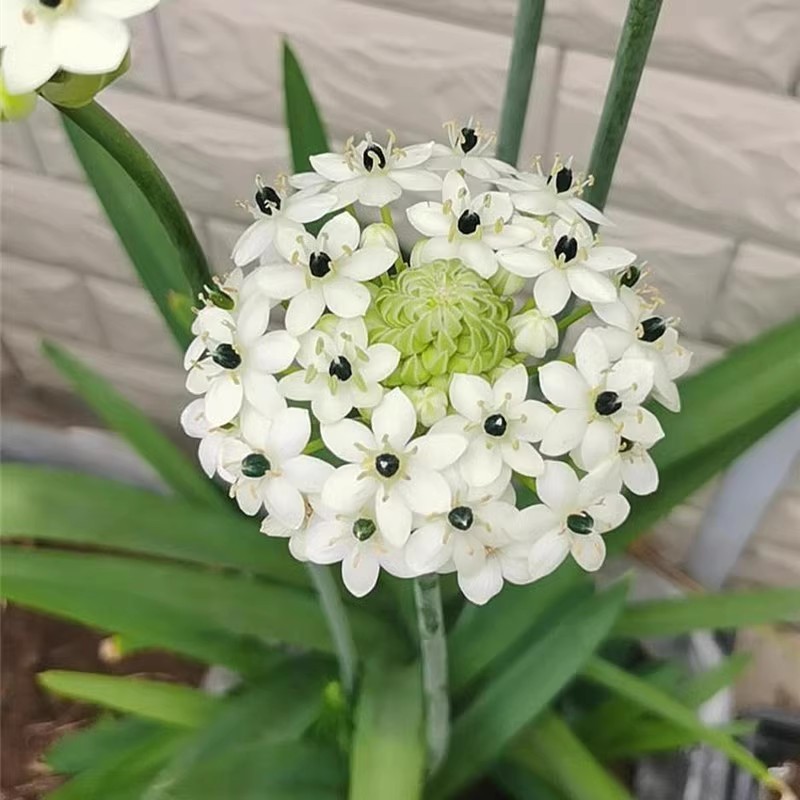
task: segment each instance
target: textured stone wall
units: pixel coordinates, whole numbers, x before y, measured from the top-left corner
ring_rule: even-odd
[[[287,142],[281,125],[280,40],[288,36],[301,58],[334,138],[392,127],[403,141],[439,136],[441,121],[474,115],[490,128],[497,124],[516,0],[296,0],[292,3],[251,0],[164,0],[157,12],[136,21],[132,71],[102,101],[143,141],[175,186],[218,270],[226,270],[231,244],[248,220],[234,200],[250,196],[254,174],[272,175],[287,165]],[[607,209],[619,226],[605,238],[630,246],[651,262],[666,300],[680,317],[699,366],[800,310],[800,2],[792,0],[666,0]],[[149,298],[144,294],[76,165],[53,112],[42,104],[30,122],[2,127],[2,336],[4,373],[39,386],[63,386],[38,350],[42,337],[57,338],[110,379],[127,395],[162,420],[172,421],[185,398],[177,355]],[[579,165],[587,162],[626,0],[549,0],[522,154],[574,154]]]

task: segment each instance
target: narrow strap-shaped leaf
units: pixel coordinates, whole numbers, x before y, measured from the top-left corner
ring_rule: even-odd
[[[133,448],[151,465],[174,491],[188,499],[205,505],[226,508],[226,502],[192,462],[134,406],[126,400],[106,381],[57,345],[47,342],[43,346],[44,352],[55,366],[68,380],[82,398],[107,425],[124,437]]]
[[[209,722],[221,707],[221,701],[217,698],[187,686],[144,679],[74,671],[51,670],[39,673],[38,680],[43,687],[52,692],[70,698],[174,726],[190,728],[198,728]]]
[[[205,255],[195,235],[188,217],[174,191],[161,171],[145,150],[117,119],[95,101],[80,108],[59,108],[62,114],[108,153],[133,182],[147,201],[166,232],[176,251],[186,284],[190,287],[193,297],[211,280],[211,275]],[[83,164],[92,180],[91,163]],[[78,150],[78,157],[84,162],[82,155]]]
[[[615,61],[590,159],[589,173],[594,176],[594,184],[587,189],[585,196],[586,201],[602,210],[605,206],[617,161],[622,145],[660,11],[662,0],[630,0],[629,7],[618,46]]]
[[[512,758],[546,779],[550,784],[558,787],[559,793],[570,800],[632,800],[631,795],[595,758],[564,721],[552,711],[548,711],[522,734],[513,747]]]
[[[308,587],[309,581],[304,567],[289,555],[284,543],[265,537],[251,519],[231,513],[209,509],[176,497],[159,495],[110,480],[68,471],[21,464],[6,464],[0,467],[0,477],[4,490],[2,498],[3,523],[0,538],[26,538],[102,547],[189,561],[215,566],[227,566],[263,576],[284,584]]]
[[[558,793],[542,779],[536,775],[518,761],[513,760],[509,758],[504,760],[492,770],[493,781],[497,784],[514,800],[564,800],[564,796]]]
[[[723,593],[710,595],[698,595],[677,599],[647,601],[630,605],[618,619],[612,631],[614,635],[634,638],[678,635],[700,629],[731,629],[773,622],[800,619],[800,589],[765,589],[754,591]]]
[[[373,662],[367,665],[356,715],[352,752],[349,800],[414,800],[422,796],[425,765],[425,746],[423,732],[422,690],[419,665],[415,664],[408,667],[392,667]]]
[[[103,593],[116,607],[116,616],[128,618],[135,612],[129,607],[143,601],[152,613],[159,608],[193,622],[193,628],[279,641],[329,653],[333,651],[333,644],[324,618],[311,592],[269,584],[243,576],[220,573],[172,563],[163,563],[116,556],[31,550],[27,548],[3,546],[0,568],[3,580],[0,590],[9,599],[98,626],[105,626],[111,612],[96,599]],[[391,626],[364,609],[352,609],[351,620],[357,644],[381,655],[396,656],[403,653],[403,643],[393,636]],[[149,621],[136,619],[141,638],[147,640]],[[152,621],[153,631],[158,635],[160,622],[157,618]],[[125,633],[125,628],[111,628]]]
[[[751,654],[744,652],[738,652],[721,660],[719,664],[692,677],[679,690],[680,699],[690,707],[697,708],[722,690],[733,685],[751,664],[752,659]]]
[[[565,613],[552,612],[549,627],[508,665],[491,678],[453,723],[450,754],[443,767],[430,783],[433,796],[451,797],[488,768],[500,755],[509,743],[543,710],[574,676],[607,635],[623,606],[628,585],[622,583],[596,597],[591,597],[573,606]]]
[[[329,151],[328,139],[324,124],[300,64],[288,42],[283,40],[283,67],[285,120],[289,136],[293,167],[296,173],[310,170],[309,156]]]
[[[775,786],[775,781],[764,764],[749,751],[722,731],[704,726],[697,718],[694,712],[674,699],[669,694],[598,657],[593,657],[584,666],[581,673],[584,677],[626,697],[656,715],[696,735],[698,739],[718,748],[739,766],[749,772],[767,787]]]
[[[545,0],[519,0],[515,21],[512,48],[502,109],[497,148],[497,157],[504,161],[513,165],[517,163],[531,89],[538,45],[545,8]]]

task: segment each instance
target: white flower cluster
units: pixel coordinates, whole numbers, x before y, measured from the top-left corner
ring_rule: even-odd
[[[343,151],[311,157],[313,172],[280,179],[273,187],[257,181],[253,222],[234,247],[235,270],[204,295],[185,360],[188,390],[198,396],[182,414],[185,432],[200,439],[199,457],[206,474],[225,480],[243,513],[264,516],[262,531],[287,538],[294,557],[322,564],[341,562],[343,582],[354,595],[363,596],[375,586],[381,569],[400,577],[455,570],[461,590],[470,601],[484,604],[508,581],[522,585],[553,571],[570,554],[586,570],[598,570],[606,556],[603,535],[621,524],[630,510],[622,490],[644,495],[657,489],[658,475],[648,450],[664,435],[657,418],[642,404],[650,397],[675,412],[680,406],[674,380],[688,368],[690,354],[678,344],[674,320],[657,315],[658,304],[642,287],[633,252],[601,244],[589,225],[609,222],[580,196],[589,181],[558,158],[550,171],[520,172],[485,153],[493,138],[470,123],[448,126],[449,143],[398,147],[392,134],[385,145],[368,137]],[[410,202],[400,209],[420,236],[404,257],[392,225],[392,210],[408,191],[437,193],[441,198]],[[584,328],[570,354],[558,351],[567,325],[593,310],[602,325]]]

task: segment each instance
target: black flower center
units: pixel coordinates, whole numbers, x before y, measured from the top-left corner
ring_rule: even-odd
[[[214,362],[225,369],[236,369],[241,363],[241,358],[232,345],[223,343],[217,346],[211,355]]]
[[[569,530],[577,534],[587,534],[592,532],[594,520],[586,511],[576,514],[572,514],[567,517],[567,526]]]
[[[51,8],[57,8],[62,2],[62,0],[39,0],[40,4],[46,7]]]
[[[566,263],[572,260],[576,257],[578,249],[578,245],[577,241],[574,237],[570,237],[566,235],[562,235],[559,239],[555,246],[554,251],[556,258],[563,256]]]
[[[485,419],[483,427],[485,432],[489,435],[497,437],[503,436],[507,429],[507,421],[503,415],[499,414],[493,414]]]
[[[652,317],[641,321],[641,333],[639,336],[640,339],[647,342],[655,342],[664,334],[667,328],[666,322],[661,317]]]
[[[251,478],[259,478],[264,476],[271,468],[269,460],[263,455],[258,453],[251,453],[241,460],[241,471],[244,476]]]
[[[375,460],[375,467],[377,472],[383,477],[390,478],[398,472],[400,465],[400,460],[393,454],[385,453],[377,456]]]
[[[463,127],[461,130],[461,134],[462,140],[460,145],[463,153],[467,154],[477,146],[478,138],[474,129],[467,127]]]
[[[469,235],[475,232],[480,225],[480,217],[475,211],[465,210],[460,216],[457,222],[458,230],[464,235]]]
[[[618,452],[622,453],[626,453],[632,449],[634,442],[624,437],[622,437],[619,445]]]
[[[379,146],[375,144],[370,144],[365,148],[362,159],[365,168],[368,172],[372,171],[376,163],[381,170],[386,166],[386,158],[383,149]]]
[[[272,187],[264,186],[259,188],[255,194],[255,201],[261,212],[267,215],[272,215],[273,209],[280,210],[281,206],[281,199],[277,192]]]
[[[309,270],[314,277],[321,278],[328,274],[331,270],[330,266],[331,260],[327,253],[323,252],[315,253],[317,252],[311,254],[309,261]]]
[[[468,506],[459,506],[452,509],[448,515],[448,520],[451,526],[459,530],[464,531],[468,530],[472,525],[474,521],[473,511]]]
[[[343,382],[349,380],[352,376],[352,367],[348,359],[342,355],[331,360],[328,371],[330,375]]]
[[[565,166],[564,166],[555,174],[555,184],[557,193],[562,193],[567,191],[571,188],[573,181],[573,173],[571,169]],[[549,184],[552,181],[553,177],[552,175],[548,177],[547,183]]]
[[[363,518],[359,518],[353,523],[352,530],[353,535],[360,541],[365,541],[372,537],[376,531],[376,525],[371,519]]]
[[[629,288],[634,286],[638,281],[641,275],[641,271],[636,265],[632,265],[623,273],[620,279],[620,284]]]
[[[612,391],[604,391],[597,395],[595,403],[595,409],[599,415],[607,416],[612,414],[622,408],[622,404],[617,393]]]

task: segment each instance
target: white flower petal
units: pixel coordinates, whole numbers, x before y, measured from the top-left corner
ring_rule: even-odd
[[[349,278],[341,276],[337,276],[326,281],[322,285],[324,300],[332,312],[338,316],[346,318],[353,318],[363,315],[369,306],[370,298],[369,290],[361,284]]]
[[[271,456],[277,456],[281,462],[300,454],[310,440],[311,426],[309,412],[305,409],[291,407],[284,410],[276,415],[269,430],[266,448]]]
[[[448,525],[441,519],[422,526],[411,534],[405,548],[406,559],[410,567],[416,572],[422,574],[439,571],[452,556],[452,536],[448,537]]]
[[[259,291],[267,297],[277,300],[283,300],[291,298],[306,290],[306,276],[304,267],[287,264],[283,265],[267,266],[258,268],[250,275]]]
[[[664,437],[664,431],[657,417],[646,408],[637,408],[634,413],[624,415],[622,419],[622,434],[625,438],[651,446]]]
[[[393,168],[404,170],[418,166],[424,163],[431,157],[435,143],[432,141],[429,142],[408,146],[401,149],[394,158]]]
[[[613,225],[612,221],[600,211],[590,204],[582,199],[577,197],[572,197],[567,202],[578,214],[586,220],[594,223],[598,225]]]
[[[575,510],[578,502],[579,488],[579,481],[574,471],[565,463],[554,461],[547,461],[543,475],[537,479],[536,485],[538,497],[557,514],[568,514]]]
[[[504,402],[511,406],[515,406],[523,402],[527,395],[529,379],[525,365],[519,364],[505,371],[494,383],[493,390],[494,406],[498,407]]]
[[[358,174],[350,165],[348,160],[343,155],[335,153],[325,153],[310,156],[309,160],[313,169],[319,174],[331,181],[340,182],[355,178]]]
[[[348,591],[356,597],[363,597],[373,590],[377,583],[380,571],[380,563],[372,548],[355,545],[342,562],[342,580]]]
[[[640,403],[644,401],[652,389],[654,374],[654,368],[650,361],[638,358],[624,358],[613,366],[608,375],[606,385],[609,390],[617,392],[624,400],[627,405]]]
[[[583,409],[587,408],[590,388],[576,368],[563,362],[553,361],[542,366],[538,371],[538,378],[541,391],[549,401],[560,408]]]
[[[442,180],[439,176],[432,173],[426,170],[418,169],[405,169],[401,170],[391,170],[391,177],[399,186],[408,191],[435,191],[441,188]]]
[[[428,469],[441,470],[453,464],[465,452],[468,442],[466,438],[457,434],[429,434],[416,438],[412,443],[413,462]]]
[[[299,370],[282,378],[279,383],[279,387],[281,392],[285,397],[293,400],[306,401],[310,401],[319,396],[324,389],[325,379],[318,375],[314,381],[306,381],[306,372],[303,370]]]
[[[606,554],[606,547],[602,536],[595,532],[588,534],[572,534],[570,548],[571,553],[576,562],[585,570],[589,572],[597,571],[604,562]]]
[[[367,454],[376,451],[377,446],[374,435],[364,424],[352,419],[343,419],[332,424],[325,424],[321,426],[321,436],[327,448],[338,457],[346,461],[354,463],[361,463]]]
[[[287,331],[294,336],[299,336],[311,329],[323,314],[325,307],[325,299],[322,289],[318,284],[312,288],[304,290],[292,298],[286,311],[285,324]]]
[[[331,258],[336,259],[347,252],[356,250],[359,244],[361,233],[358,222],[354,216],[348,212],[343,212],[338,214],[325,223],[320,230],[317,240],[319,249],[324,250]]]
[[[225,374],[212,381],[205,396],[205,410],[206,418],[210,426],[218,427],[232,421],[241,408],[243,393],[243,388],[241,382],[233,380],[232,376]]]
[[[570,285],[562,270],[556,269],[551,269],[539,276],[534,285],[534,298],[537,306],[541,312],[549,316],[555,315],[565,307],[569,299],[571,292]]]
[[[376,521],[385,539],[395,547],[403,547],[409,538],[412,521],[412,512],[408,507],[402,495],[398,490],[385,492],[380,490],[375,494],[375,505]]]
[[[282,471],[285,477],[301,492],[313,494],[319,494],[322,490],[325,483],[334,471],[334,467],[321,459],[302,454],[282,462]]]
[[[158,4],[159,0],[81,0],[81,7],[82,11],[88,11],[94,14],[100,14],[113,17],[117,19],[127,19],[147,12],[151,10]]]
[[[466,266],[468,266],[484,278],[488,278],[492,276],[496,273],[498,266],[497,258],[493,250],[483,241],[471,241],[462,241],[459,247],[459,256]]]
[[[443,204],[436,202],[420,202],[409,207],[406,212],[407,217],[411,225],[422,234],[429,237],[448,235],[453,219],[451,214],[444,213]]]
[[[587,267],[580,265],[576,265],[566,270],[567,281],[572,292],[577,296],[587,301],[605,303],[611,302],[617,297],[617,288],[608,277]]]
[[[539,579],[553,572],[565,559],[570,551],[570,542],[566,532],[551,532],[543,536],[534,543],[529,554],[529,564],[533,579]]]
[[[484,568],[487,558],[485,545],[475,536],[471,535],[471,532],[457,532],[451,537],[452,545],[452,557],[457,571],[462,575],[473,575]]]
[[[416,415],[413,405],[409,399],[400,389],[396,388],[389,392],[372,414],[372,427],[379,450],[387,444],[398,451],[402,451],[413,435],[417,424]]]
[[[312,410],[314,415],[320,422],[325,424],[334,423],[344,418],[353,407],[353,392],[340,390],[333,395],[323,380],[312,400]]]
[[[291,365],[299,348],[299,344],[296,338],[292,336],[286,331],[276,330],[268,333],[261,337],[247,352],[247,364],[248,370],[252,368],[258,371],[271,374],[284,371]]]
[[[586,431],[589,417],[585,411],[577,409],[565,409],[558,412],[546,428],[540,447],[541,454],[552,456],[562,455],[570,451],[580,443]]]
[[[382,207],[399,198],[402,194],[402,189],[398,182],[385,175],[377,174],[366,176],[358,190],[358,200],[364,205],[374,207]]]
[[[270,218],[263,218],[255,221],[244,231],[235,244],[232,253],[232,258],[236,266],[243,267],[262,255],[272,243],[275,230],[275,222]]]
[[[355,512],[363,506],[375,492],[377,485],[377,480],[369,476],[364,475],[362,467],[357,464],[347,464],[336,469],[334,473],[327,479],[321,495],[322,503],[331,510],[347,513]]]
[[[659,482],[659,475],[655,464],[649,453],[645,452],[639,457],[621,459],[621,473],[624,484],[633,493],[640,496],[651,494],[657,490]]]
[[[452,376],[449,392],[450,400],[453,407],[459,414],[474,422],[481,421],[485,415],[493,409],[494,397],[492,388],[488,382],[482,378],[474,375],[458,373]]]
[[[635,261],[636,255],[632,252],[622,247],[602,246],[595,246],[590,250],[584,263],[591,268],[600,271],[608,271],[620,269],[627,267]]]
[[[261,481],[247,481],[239,484],[236,490],[235,498],[239,507],[243,513],[249,516],[253,516],[261,511],[263,503],[263,499],[259,491]]]
[[[574,348],[577,369],[590,387],[595,387],[600,384],[605,373],[609,369],[610,363],[609,356],[601,339],[591,328],[582,333]]]
[[[519,276],[527,278],[539,276],[551,269],[552,265],[549,257],[544,252],[530,248],[522,247],[513,248],[500,250],[497,255],[499,263],[510,272]]]
[[[22,94],[33,91],[49,80],[60,66],[52,44],[52,30],[50,26],[39,24],[28,25],[23,23],[13,26],[13,41],[7,16],[10,12],[11,3],[8,12],[3,14],[3,37],[7,42],[3,53],[2,72],[5,90],[12,94]],[[6,12],[6,0],[3,0],[3,11]],[[22,7],[17,11],[21,18]]]
[[[495,558],[487,558],[483,568],[471,574],[467,575],[458,573],[458,583],[462,592],[469,601],[478,605],[483,605],[500,592],[503,586],[503,577],[499,560]]]
[[[384,380],[395,370],[399,362],[400,352],[393,345],[378,343],[367,348],[368,361],[358,367],[361,375],[367,383],[371,383]]]
[[[358,281],[365,281],[370,280],[386,272],[397,258],[397,252],[385,246],[379,245],[371,245],[356,251],[337,265],[339,275]]]
[[[306,541],[306,556],[313,562],[319,564],[332,564],[343,560],[354,547],[352,535],[344,523],[332,520],[324,520],[316,518],[309,526]]]
[[[304,224],[318,220],[333,209],[337,201],[336,196],[327,192],[311,194],[294,194],[285,201],[285,216],[295,222]]]
[[[504,460],[516,473],[531,477],[541,475],[544,469],[544,461],[531,443],[523,441],[510,442],[506,441],[501,444],[501,450]]]
[[[486,486],[496,480],[500,474],[503,467],[503,457],[499,446],[489,446],[485,436],[478,436],[470,443],[459,464],[462,475],[469,485],[477,487]]]
[[[547,534],[556,533],[563,527],[561,518],[547,505],[541,504],[535,504],[522,509],[519,513],[513,533],[515,539],[522,541],[527,541],[531,542]]]
[[[293,530],[300,528],[305,520],[305,504],[301,494],[287,478],[275,475],[266,477],[262,480],[264,496],[264,502],[269,512],[287,527]]]
[[[452,496],[450,487],[444,477],[439,472],[415,466],[406,479],[399,483],[398,488],[405,500],[405,504],[413,511],[422,515],[427,515],[446,512],[450,508]]]
[[[609,419],[595,420],[589,422],[583,439],[580,445],[580,456],[584,469],[591,471],[597,467],[616,452],[619,448],[620,440],[613,423]]]
[[[550,407],[539,401],[533,400],[527,400],[514,408],[515,418],[513,422],[513,433],[517,438],[532,442],[537,442],[541,440],[547,427],[555,416],[555,412]]]
[[[130,34],[127,26],[119,20],[106,15],[82,13],[77,9],[72,13],[64,14],[53,27],[52,40],[52,52],[63,69],[78,74],[99,74],[111,72],[119,66],[124,58],[130,43]]]
[[[184,409],[180,417],[180,423],[183,430],[188,436],[195,438],[201,438],[208,435],[210,429],[207,421],[205,417],[203,398],[197,398],[189,403]]]
[[[599,530],[608,531],[618,527],[627,517],[630,512],[630,506],[626,498],[618,493],[611,493],[605,495],[596,503],[588,507],[587,511],[594,519]]]

